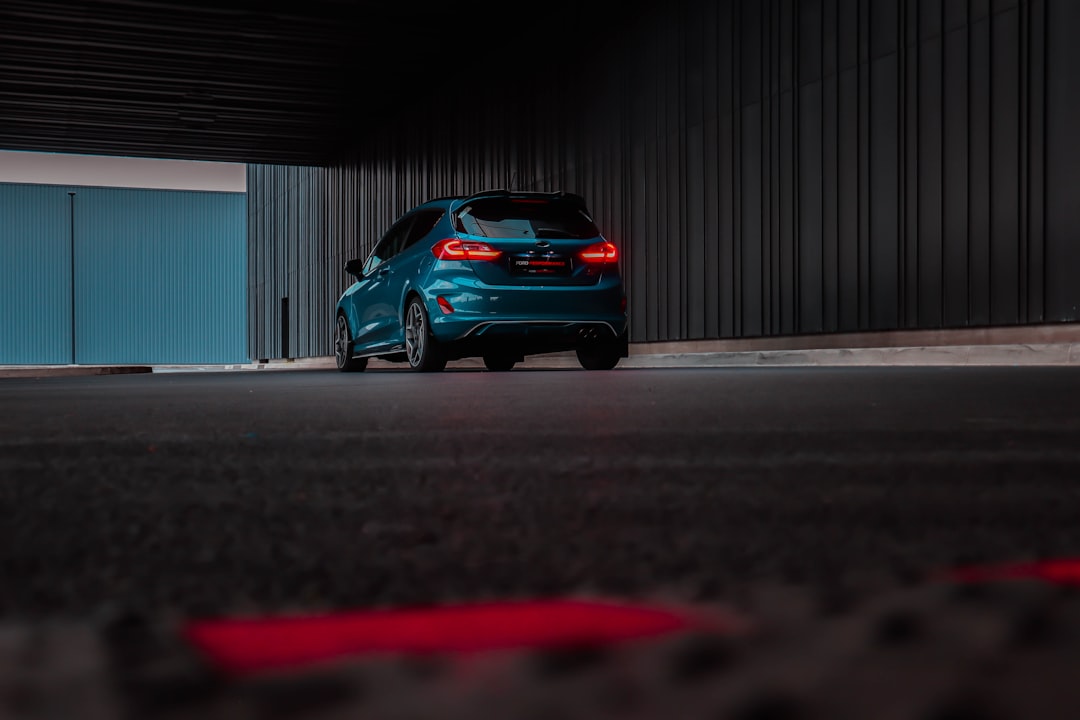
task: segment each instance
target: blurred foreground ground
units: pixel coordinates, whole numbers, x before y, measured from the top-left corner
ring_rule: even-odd
[[[1075,567],[1066,563],[1037,577],[956,579],[950,569],[1080,556],[1080,415],[1080,370],[1074,367],[624,368],[606,374],[527,366],[507,374],[464,367],[430,377],[381,368],[351,377],[317,367],[295,372],[184,372],[3,379],[0,393],[0,718],[101,718],[1075,718],[1080,696],[1080,604]],[[197,619],[340,612],[530,598],[594,598],[689,609],[725,619],[708,631],[695,629],[630,641],[519,648],[468,655],[365,653],[248,676],[230,675],[186,641],[183,629]]]

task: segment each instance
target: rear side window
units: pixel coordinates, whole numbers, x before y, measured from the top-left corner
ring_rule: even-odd
[[[474,201],[458,213],[463,229],[469,234],[494,238],[562,238],[585,239],[596,237],[600,234],[594,223],[579,207],[567,202],[527,199],[501,198],[487,198]]]
[[[427,210],[416,213],[415,220],[406,237],[401,250],[403,250],[411,246],[431,232],[442,217],[445,212],[440,209],[435,210]]]
[[[413,222],[414,218],[407,215],[392,226],[377,244],[365,262],[364,270],[365,274],[369,272],[391,258],[399,252],[409,229]]]

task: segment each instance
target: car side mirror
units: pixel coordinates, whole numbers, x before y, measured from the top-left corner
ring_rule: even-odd
[[[363,260],[359,259],[350,259],[344,264],[344,271],[358,278],[363,274]]]

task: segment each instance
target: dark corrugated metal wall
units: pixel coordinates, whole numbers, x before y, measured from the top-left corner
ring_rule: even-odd
[[[248,165],[248,347],[251,358],[307,357],[330,354],[329,320],[337,295],[344,286],[343,262],[353,256],[359,216],[357,171],[353,168],[335,169]]]
[[[708,2],[691,1],[645,10],[627,27],[598,38],[596,53],[578,58],[579,72],[504,78],[515,92],[445,96],[444,109],[396,121],[394,130],[341,169],[253,168],[249,179],[253,357],[280,357],[282,297],[289,297],[289,355],[329,355],[332,304],[347,280],[339,267],[348,256],[362,255],[397,214],[425,198],[507,185],[538,190],[564,189],[584,193],[607,235],[622,247],[635,342],[831,332],[1024,324],[1078,320],[1080,256],[1076,126],[1080,105],[1072,76],[1079,64],[1080,6],[1067,0],[787,0]]]

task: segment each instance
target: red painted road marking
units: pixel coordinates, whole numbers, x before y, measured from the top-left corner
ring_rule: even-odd
[[[718,619],[661,607],[578,600],[496,602],[426,608],[353,611],[320,615],[198,620],[186,624],[185,637],[218,668],[233,675],[246,675],[273,670],[294,668],[348,656],[377,653],[473,653],[498,650],[552,648],[614,643],[691,630],[721,631],[732,628]]]
[[[1040,580],[1059,585],[1080,585],[1080,559],[1065,558],[1050,560],[957,568],[948,573],[948,578],[956,582],[969,583],[1008,580]]]

